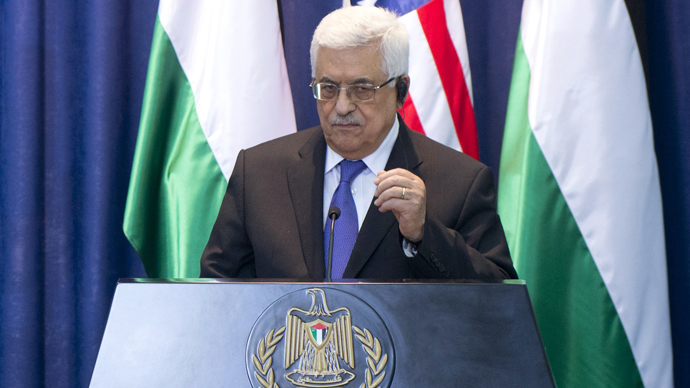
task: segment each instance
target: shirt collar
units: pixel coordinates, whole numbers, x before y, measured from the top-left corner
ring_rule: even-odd
[[[370,170],[375,174],[379,171],[384,170],[391,152],[399,133],[399,122],[396,114],[395,120],[391,129],[376,151],[362,159],[368,168]],[[327,173],[339,164],[344,158],[327,145],[325,165],[325,173]]]

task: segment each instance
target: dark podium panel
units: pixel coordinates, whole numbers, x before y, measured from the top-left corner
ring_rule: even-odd
[[[555,387],[536,325],[526,287],[522,282],[488,284],[451,282],[441,283],[313,283],[149,280],[122,280],[118,285],[91,382],[91,387],[266,387],[274,388],[309,387]]]

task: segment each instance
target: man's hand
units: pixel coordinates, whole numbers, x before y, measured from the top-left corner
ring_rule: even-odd
[[[379,171],[374,181],[377,186],[374,203],[381,212],[392,211],[398,221],[401,234],[410,242],[417,243],[423,239],[426,210],[426,188],[424,183],[420,178],[409,171],[404,169],[397,168],[389,171]]]

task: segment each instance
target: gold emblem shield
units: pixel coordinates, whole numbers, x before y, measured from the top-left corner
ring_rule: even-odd
[[[355,387],[366,388],[389,387],[394,371],[394,349],[387,327],[376,312],[362,300],[350,294],[336,289],[324,288],[310,288],[289,293],[275,302],[257,319],[248,340],[247,349],[247,372],[253,388],[305,387]],[[282,357],[283,363],[279,362],[275,357]]]

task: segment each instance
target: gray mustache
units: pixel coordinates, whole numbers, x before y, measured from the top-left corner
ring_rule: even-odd
[[[362,125],[362,123],[358,120],[351,114],[349,114],[345,116],[337,116],[333,119],[330,122],[331,125],[347,125],[351,124],[358,125]]]

